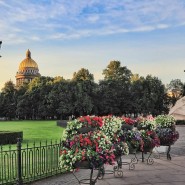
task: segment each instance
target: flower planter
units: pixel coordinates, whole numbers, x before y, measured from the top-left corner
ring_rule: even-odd
[[[135,154],[137,152],[137,148],[131,147],[129,147],[129,154]]]
[[[176,129],[176,125],[174,124],[172,124],[170,128],[174,133]]]
[[[172,145],[176,142],[179,137],[179,135],[178,131],[175,131],[175,125],[171,126],[173,127],[167,128],[159,128],[157,131],[157,133],[159,137],[160,141],[160,145],[163,146],[167,146]]]
[[[154,147],[144,147],[143,150],[144,154],[145,153],[149,152],[152,153]]]
[[[167,146],[175,144],[174,143],[174,142],[169,143],[171,142],[161,142],[160,146]]]
[[[132,130],[133,129],[133,125],[125,124],[122,125],[122,130]]]
[[[138,124],[137,129],[140,130],[151,130],[150,126],[143,126],[142,124],[142,126]]]
[[[83,133],[81,134],[87,133],[91,131],[92,131],[92,132],[96,130],[96,128],[86,127],[82,127],[78,129],[78,133]]]
[[[163,141],[161,138],[160,141],[160,145],[163,146],[167,146],[172,145],[176,142],[172,140],[173,141]]]
[[[115,161],[116,161],[120,160],[121,156],[122,155],[116,155],[115,157]]]
[[[82,161],[79,161],[75,162],[74,166],[75,168],[79,168],[90,169],[90,162],[86,160]]]

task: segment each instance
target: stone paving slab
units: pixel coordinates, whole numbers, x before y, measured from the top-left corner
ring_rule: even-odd
[[[136,169],[132,171],[130,171],[126,169],[124,169],[124,174],[123,178],[114,178],[113,175],[105,175],[104,179],[95,183],[98,185],[115,185],[113,184],[120,185],[148,185],[146,184],[155,185],[166,185],[164,184],[172,185],[176,185],[185,184],[185,166],[183,162],[183,164],[179,164],[180,161],[185,161],[185,156],[180,156],[182,157],[174,157],[173,161],[169,161],[165,159],[155,159],[155,163],[152,165],[148,165],[145,163],[140,162],[136,165]]]

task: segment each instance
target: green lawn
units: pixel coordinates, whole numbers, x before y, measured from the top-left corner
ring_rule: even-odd
[[[64,128],[57,126],[56,125],[56,121],[0,121],[0,130],[3,131],[23,131],[23,145],[27,143],[29,143],[29,145],[35,142],[37,143],[47,141],[45,140],[49,141],[54,140],[52,141],[59,140],[62,136],[62,135]]]

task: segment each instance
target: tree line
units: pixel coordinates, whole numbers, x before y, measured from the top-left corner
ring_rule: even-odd
[[[83,68],[73,74],[73,78],[69,80],[66,80],[62,77],[45,77],[43,76],[34,78],[29,84],[23,84],[20,88],[15,87],[15,84],[11,81],[6,82],[0,93],[0,118],[4,117],[9,120],[14,119],[66,119],[73,114],[75,117],[86,115],[106,115],[110,114],[115,115],[132,114],[136,115],[139,113],[157,115],[164,113],[168,113],[170,106],[174,105],[177,99],[184,95],[184,85],[179,79],[172,80],[166,88],[161,80],[150,75],[143,77],[133,73],[125,66],[121,66],[120,61],[111,61],[103,72],[104,79],[96,83],[94,80],[94,76],[88,70]],[[170,88],[172,95],[168,94]]]

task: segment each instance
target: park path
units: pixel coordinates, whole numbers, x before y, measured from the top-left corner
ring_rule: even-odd
[[[111,174],[105,174],[103,180],[98,180],[96,185],[184,185],[185,183],[185,126],[177,126],[177,130],[179,131],[180,137],[176,143],[172,146],[170,154],[171,154],[172,160],[170,161],[166,159],[166,156],[161,156],[160,159],[154,159],[154,165],[149,165],[145,162],[139,161],[135,166],[135,170],[129,170],[128,165],[123,166],[123,178],[116,178]],[[30,184],[34,185],[77,185],[79,184],[77,180],[72,173],[63,174],[59,175],[39,181]],[[80,179],[89,179],[90,170],[81,170],[74,174]],[[134,155],[129,155],[123,160],[129,161]],[[108,170],[112,170],[112,166],[108,165],[107,164],[106,169]]]

